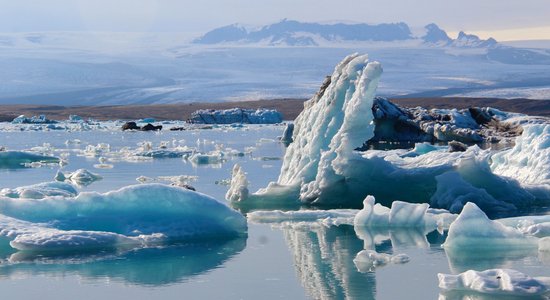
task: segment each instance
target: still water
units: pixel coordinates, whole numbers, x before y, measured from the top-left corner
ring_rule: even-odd
[[[440,295],[436,273],[458,273],[470,269],[513,268],[533,276],[550,276],[550,258],[541,256],[537,253],[505,253],[479,258],[448,257],[441,246],[445,239],[445,233],[408,230],[357,231],[349,225],[327,227],[319,226],[294,226],[290,224],[257,224],[249,222],[248,237],[223,242],[191,243],[136,250],[36,256],[14,251],[5,241],[0,240],[0,291],[4,299],[257,299],[436,299],[492,299],[478,295],[450,294]],[[158,177],[186,175],[197,176],[189,184],[203,192],[223,201],[232,166],[237,162],[247,171],[252,192],[277,179],[285,149],[277,140],[284,127],[280,126],[251,126],[242,128],[222,128],[159,133],[143,132],[99,131],[70,132],[62,131],[30,132],[0,132],[0,145],[12,150],[25,150],[48,143],[54,155],[66,157],[68,163],[62,170],[68,172],[84,168],[100,175],[104,178],[78,190],[104,192],[139,183],[136,178],[143,176],[159,181]],[[163,141],[179,146],[186,145],[202,151],[230,148],[243,152],[244,156],[228,156],[222,163],[198,165],[181,158],[156,159],[148,161],[112,161],[113,169],[94,168],[98,163],[98,157],[83,156],[80,150],[99,143],[108,143],[113,153],[125,148],[135,149],[143,141],[149,141],[156,147]],[[53,180],[59,166],[45,166],[38,168],[0,169],[0,188],[11,188]],[[400,265],[392,265],[366,270],[355,265],[353,261],[357,253],[373,243],[377,252],[394,254],[405,253],[410,257],[410,262]],[[80,144],[69,142],[78,139]]]

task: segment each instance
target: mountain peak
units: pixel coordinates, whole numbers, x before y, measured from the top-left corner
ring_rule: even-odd
[[[447,34],[447,33],[434,23],[432,23],[427,25],[423,28],[425,28],[427,32],[426,33],[422,38],[424,42],[428,43],[446,45],[451,44],[452,40]]]
[[[456,40],[453,41],[453,46],[460,47],[481,48],[485,48],[489,47],[490,48],[495,46],[499,43],[495,39],[491,38],[484,40],[473,34],[468,34],[463,31],[460,31]]]

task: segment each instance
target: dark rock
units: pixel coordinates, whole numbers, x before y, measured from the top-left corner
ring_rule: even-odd
[[[450,141],[448,144],[449,148],[449,152],[464,152],[467,150],[468,146],[468,145],[465,144],[457,141]]]
[[[142,127],[141,130],[142,131],[158,131],[162,130],[163,126],[161,125],[156,126],[149,123],[148,124]]]
[[[522,133],[522,125],[501,122],[494,118],[490,108],[481,108],[473,107],[468,109],[445,111],[434,109],[430,110],[419,107],[411,108],[401,107],[381,97],[375,97],[372,109],[375,125],[374,136],[359,150],[366,150],[382,143],[401,143],[406,144],[422,142],[450,142],[455,141],[467,145],[483,143],[493,143],[518,136]],[[461,148],[459,144],[449,146],[457,151]]]
[[[138,125],[134,122],[126,122],[122,127],[122,129],[123,131],[128,130],[141,130],[141,127],[137,126]]]
[[[482,125],[489,123],[492,119],[492,117],[488,112],[481,109],[482,108],[474,107],[470,107],[472,108],[468,108],[468,110],[473,119],[479,124]]]

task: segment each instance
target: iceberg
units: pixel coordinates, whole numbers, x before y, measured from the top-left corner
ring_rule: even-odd
[[[440,288],[446,291],[464,291],[503,296],[535,296],[544,294],[548,292],[550,285],[550,278],[532,278],[518,271],[510,269],[490,269],[485,271],[480,272],[472,270],[467,271],[458,275],[442,274],[438,274]]]
[[[26,164],[37,163],[35,162],[44,163],[59,163],[60,159],[56,157],[42,155],[30,152],[18,151],[0,151],[0,168],[23,168]]]
[[[0,196],[0,234],[11,239],[10,246],[20,250],[35,250],[39,251],[81,248],[97,248],[143,245],[189,240],[228,239],[245,235],[247,230],[246,220],[243,216],[226,205],[206,195],[180,188],[157,184],[144,184],[124,188],[103,194],[92,192],[84,192],[74,196],[57,195],[29,198],[13,198]],[[60,187],[67,187],[65,183],[56,182]]]
[[[545,185],[550,190],[550,124],[533,124],[523,126],[524,130],[521,136],[516,139],[514,148],[497,153],[492,156],[492,161],[491,168],[495,174],[515,179],[523,184],[530,185]]]
[[[453,213],[459,213],[467,202],[474,202],[492,217],[512,215],[525,208],[540,203],[547,203],[550,199],[550,187],[544,181],[550,167],[547,155],[539,158],[535,153],[544,154],[549,145],[550,136],[541,129],[549,121],[541,119],[534,120],[532,125],[516,119],[511,115],[492,109],[445,110],[423,111],[404,110],[374,95],[383,67],[377,62],[369,62],[367,55],[352,54],[337,65],[332,76],[325,81],[316,95],[304,103],[304,109],[294,122],[293,141],[287,148],[278,180],[255,192],[249,192],[245,172],[232,172],[237,177],[226,198],[241,208],[269,207],[286,208],[296,208],[302,205],[310,205],[326,208],[359,208],[367,195],[375,195],[380,202],[389,206],[390,202],[405,196],[413,203],[429,203],[432,207],[446,209]],[[518,143],[526,145],[541,132],[536,150],[529,150],[537,166],[533,163],[522,171],[537,180],[527,181],[516,176],[505,176],[505,166],[500,172],[497,166],[502,159],[498,156],[493,160],[496,151],[462,144],[447,148],[418,143],[412,151],[402,149],[358,151],[366,146],[365,142],[374,141],[387,136],[423,142],[424,138],[414,139],[412,132],[401,125],[402,133],[393,126],[384,126],[383,120],[398,120],[421,129],[430,134],[429,140],[474,142],[502,140],[508,141],[521,133]]]
[[[469,253],[473,255],[479,255],[484,252],[487,253],[503,251],[529,251],[538,248],[538,239],[533,237],[526,236],[520,231],[512,227],[508,227],[497,221],[490,220],[482,210],[476,205],[472,203],[467,203],[458,217],[450,226],[448,233],[447,239],[443,245],[447,253],[465,255]]]
[[[375,198],[372,196],[367,196],[363,202],[364,208],[357,213],[354,219],[354,226],[363,227],[409,228],[422,228],[432,230],[438,228],[447,228],[454,220],[457,216],[446,211],[438,210],[429,210],[429,205],[425,203],[423,204],[417,204],[398,201],[393,202],[391,208],[386,207],[379,204],[375,204]]]
[[[220,110],[206,109],[198,110],[192,113],[190,121],[193,123],[208,124],[230,124],[237,123],[260,124],[274,124],[281,123],[283,120],[282,115],[277,110],[269,109],[259,109],[255,110],[249,109],[234,108],[232,109]]]
[[[21,115],[17,117],[10,123],[15,124],[53,124],[58,122],[51,120],[50,120],[45,117],[45,115],[35,116],[29,118],[24,115]]]

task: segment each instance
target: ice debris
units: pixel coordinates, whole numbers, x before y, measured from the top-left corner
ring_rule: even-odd
[[[510,269],[491,269],[480,272],[472,270],[467,271],[458,275],[442,274],[438,274],[440,288],[446,291],[464,291],[503,296],[534,296],[544,294],[548,292],[550,285],[550,278],[544,277],[532,278],[518,271]]]

